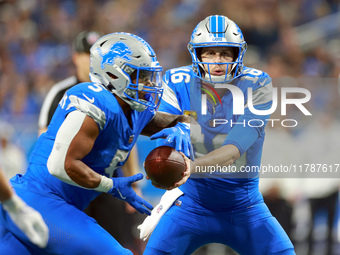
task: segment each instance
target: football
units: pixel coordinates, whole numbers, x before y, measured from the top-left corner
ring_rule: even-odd
[[[152,182],[165,188],[171,186],[177,182],[182,178],[182,173],[186,170],[186,165],[183,156],[177,151],[173,148],[168,146],[161,146],[152,150],[145,159],[144,166],[146,172]]]

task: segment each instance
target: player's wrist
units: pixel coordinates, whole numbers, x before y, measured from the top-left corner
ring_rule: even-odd
[[[103,192],[108,193],[113,187],[113,181],[112,179],[107,177],[103,175],[101,177],[101,181],[99,185],[94,190],[98,191],[99,192]]]
[[[184,115],[179,115],[177,119],[178,122],[185,123],[190,123],[190,116]]]
[[[3,208],[8,212],[17,212],[21,210],[25,205],[24,201],[18,196],[16,195],[18,194],[13,193],[13,195],[8,199],[2,202]]]
[[[190,129],[190,123],[184,122],[179,122],[179,124],[183,125],[186,129]]]

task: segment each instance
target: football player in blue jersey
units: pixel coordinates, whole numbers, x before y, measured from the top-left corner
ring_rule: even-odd
[[[264,129],[270,115],[264,112],[272,107],[272,89],[271,78],[262,71],[243,66],[243,59],[246,49],[246,43],[239,27],[231,20],[224,16],[214,15],[206,18],[197,25],[193,32],[188,46],[192,59],[192,65],[168,70],[163,77],[164,94],[158,111],[176,114],[190,114],[193,119],[191,123],[191,140],[195,150],[195,161],[186,160],[192,175],[186,175],[163,195],[161,202],[139,228],[141,232],[141,238],[146,239],[157,225],[149,240],[144,254],[156,255],[161,254],[190,254],[203,245],[210,243],[223,243],[243,255],[284,254],[295,254],[291,241],[278,222],[271,214],[264,202],[258,186],[259,180],[259,172],[250,169],[259,169],[265,133]],[[258,114],[260,110],[264,115]],[[164,213],[167,207],[171,207]],[[160,220],[160,214],[164,214]]]
[[[113,33],[100,38],[91,48],[91,82],[80,83],[67,91],[61,100],[48,128],[39,138],[31,155],[29,166],[25,175],[17,175],[10,180],[17,195],[30,206],[40,213],[49,229],[48,245],[43,249],[31,243],[25,234],[13,222],[4,207],[0,206],[0,254],[101,254],[132,254],[132,252],[124,248],[107,232],[97,224],[95,220],[81,211],[101,192],[105,192],[127,202],[141,213],[149,214],[153,206],[133,192],[131,184],[143,178],[142,174],[126,177],[112,178],[112,166],[118,167],[124,164],[139,134],[152,135],[166,127],[171,138],[184,144],[191,141],[188,132],[183,132],[180,121],[189,121],[188,117],[155,112],[158,103],[163,91],[161,87],[161,68],[153,50],[147,42],[137,36],[126,33]]]

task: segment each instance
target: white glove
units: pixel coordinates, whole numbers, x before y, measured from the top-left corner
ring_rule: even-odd
[[[151,215],[146,217],[142,224],[137,227],[140,231],[140,237],[144,242],[149,237],[157,225],[161,218],[165,213],[173,204],[177,198],[181,196],[184,193],[178,188],[174,188],[176,189],[169,190],[164,193],[161,199],[159,204],[152,210]]]
[[[48,228],[39,212],[38,212],[29,206],[19,197],[14,193],[11,198],[3,202],[2,203],[3,207],[7,212],[13,221],[19,229],[23,231],[23,232],[33,244],[37,245],[41,248],[45,248],[48,242],[49,232]]]

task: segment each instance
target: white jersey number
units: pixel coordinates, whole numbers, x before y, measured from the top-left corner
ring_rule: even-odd
[[[247,69],[243,71],[243,74],[247,74],[244,76],[241,77],[243,78],[251,81],[255,84],[258,81],[259,77],[256,77],[262,75],[263,73],[262,71],[255,69]]]
[[[170,71],[171,75],[171,79],[173,83],[179,83],[183,81],[184,79],[185,83],[188,83],[190,81],[190,77],[189,70],[182,68],[176,68],[178,69],[173,69]],[[179,71],[181,72],[176,72]]]

